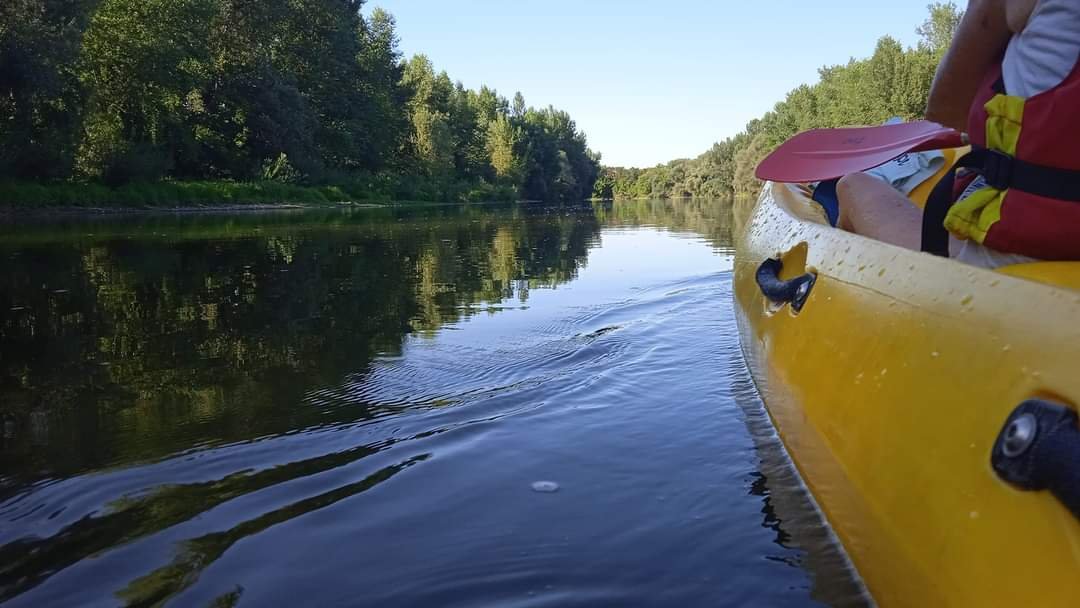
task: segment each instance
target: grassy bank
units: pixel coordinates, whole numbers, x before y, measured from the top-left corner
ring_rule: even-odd
[[[482,184],[443,189],[429,188],[403,188],[396,183],[306,186],[269,181],[242,182],[226,181],[170,181],[138,182],[112,187],[96,182],[62,181],[44,183],[15,181],[0,181],[0,208],[16,209],[91,208],[216,207],[277,204],[322,205],[345,203],[386,203],[403,200],[423,202],[461,202],[506,201],[517,199],[514,190]]]
[[[373,201],[368,193],[350,192],[335,186],[308,187],[268,181],[258,182],[196,181],[192,182],[164,181],[160,182],[132,183],[114,188],[92,182],[56,182],[52,183],[0,182],[0,205],[13,208],[100,207],[140,208],[171,206],[220,206],[254,204],[326,204],[350,201]]]

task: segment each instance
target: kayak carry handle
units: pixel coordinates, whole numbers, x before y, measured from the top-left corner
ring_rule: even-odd
[[[1008,418],[994,445],[991,460],[992,467],[1002,479],[1023,490],[1034,491],[1048,490],[1080,520],[1080,429],[1076,412],[1060,404],[1038,399],[1031,399],[1018,406]]]
[[[788,280],[781,280],[779,275],[783,265],[779,259],[767,258],[759,267],[755,275],[756,281],[763,294],[771,301],[779,304],[790,303],[794,311],[799,312],[808,298],[816,280],[816,276],[812,273],[807,273]]]

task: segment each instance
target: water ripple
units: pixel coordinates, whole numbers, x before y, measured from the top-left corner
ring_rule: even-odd
[[[290,422],[285,428],[249,423],[260,432],[191,444],[166,455],[28,481],[0,498],[0,600],[11,606],[65,605],[73,602],[130,605],[339,604],[471,606],[479,603],[527,607],[589,605],[786,605],[857,598],[843,561],[782,452],[741,362],[731,309],[731,273],[716,271],[718,254],[707,243],[684,234],[620,228],[603,234],[579,280],[560,289],[532,290],[526,307],[450,303],[470,313],[434,331],[415,332],[370,360],[295,388],[284,382],[272,386],[288,395],[291,410],[269,412]],[[642,242],[683,252],[677,266],[663,273],[626,273],[626,254]],[[556,483],[559,492],[534,492],[538,479]],[[220,413],[196,413],[200,424],[219,424]],[[576,293],[599,281],[605,286],[600,292]],[[320,327],[319,316],[305,311],[311,329]]]

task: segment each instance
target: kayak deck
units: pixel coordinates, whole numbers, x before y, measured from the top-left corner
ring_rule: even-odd
[[[822,212],[801,187],[768,183],[756,205],[736,218],[737,248],[735,271],[736,310],[745,358],[767,408],[797,466],[876,600],[883,605],[1073,605],[1080,593],[1080,523],[1047,492],[1020,492],[999,479],[990,466],[990,451],[1007,417],[1025,398],[1044,397],[1075,405],[1080,399],[1080,376],[1074,372],[1080,357],[1080,279],[1080,263],[1035,263],[989,271],[893,246],[829,227]],[[781,280],[812,272],[817,279],[801,311],[765,299],[754,275],[766,257],[782,260]]]

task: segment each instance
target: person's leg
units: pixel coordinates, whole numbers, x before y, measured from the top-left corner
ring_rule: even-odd
[[[837,185],[840,213],[837,227],[852,232],[892,244],[915,250],[921,249],[922,211],[902,194],[880,179],[861,173],[855,173],[843,177]]]

